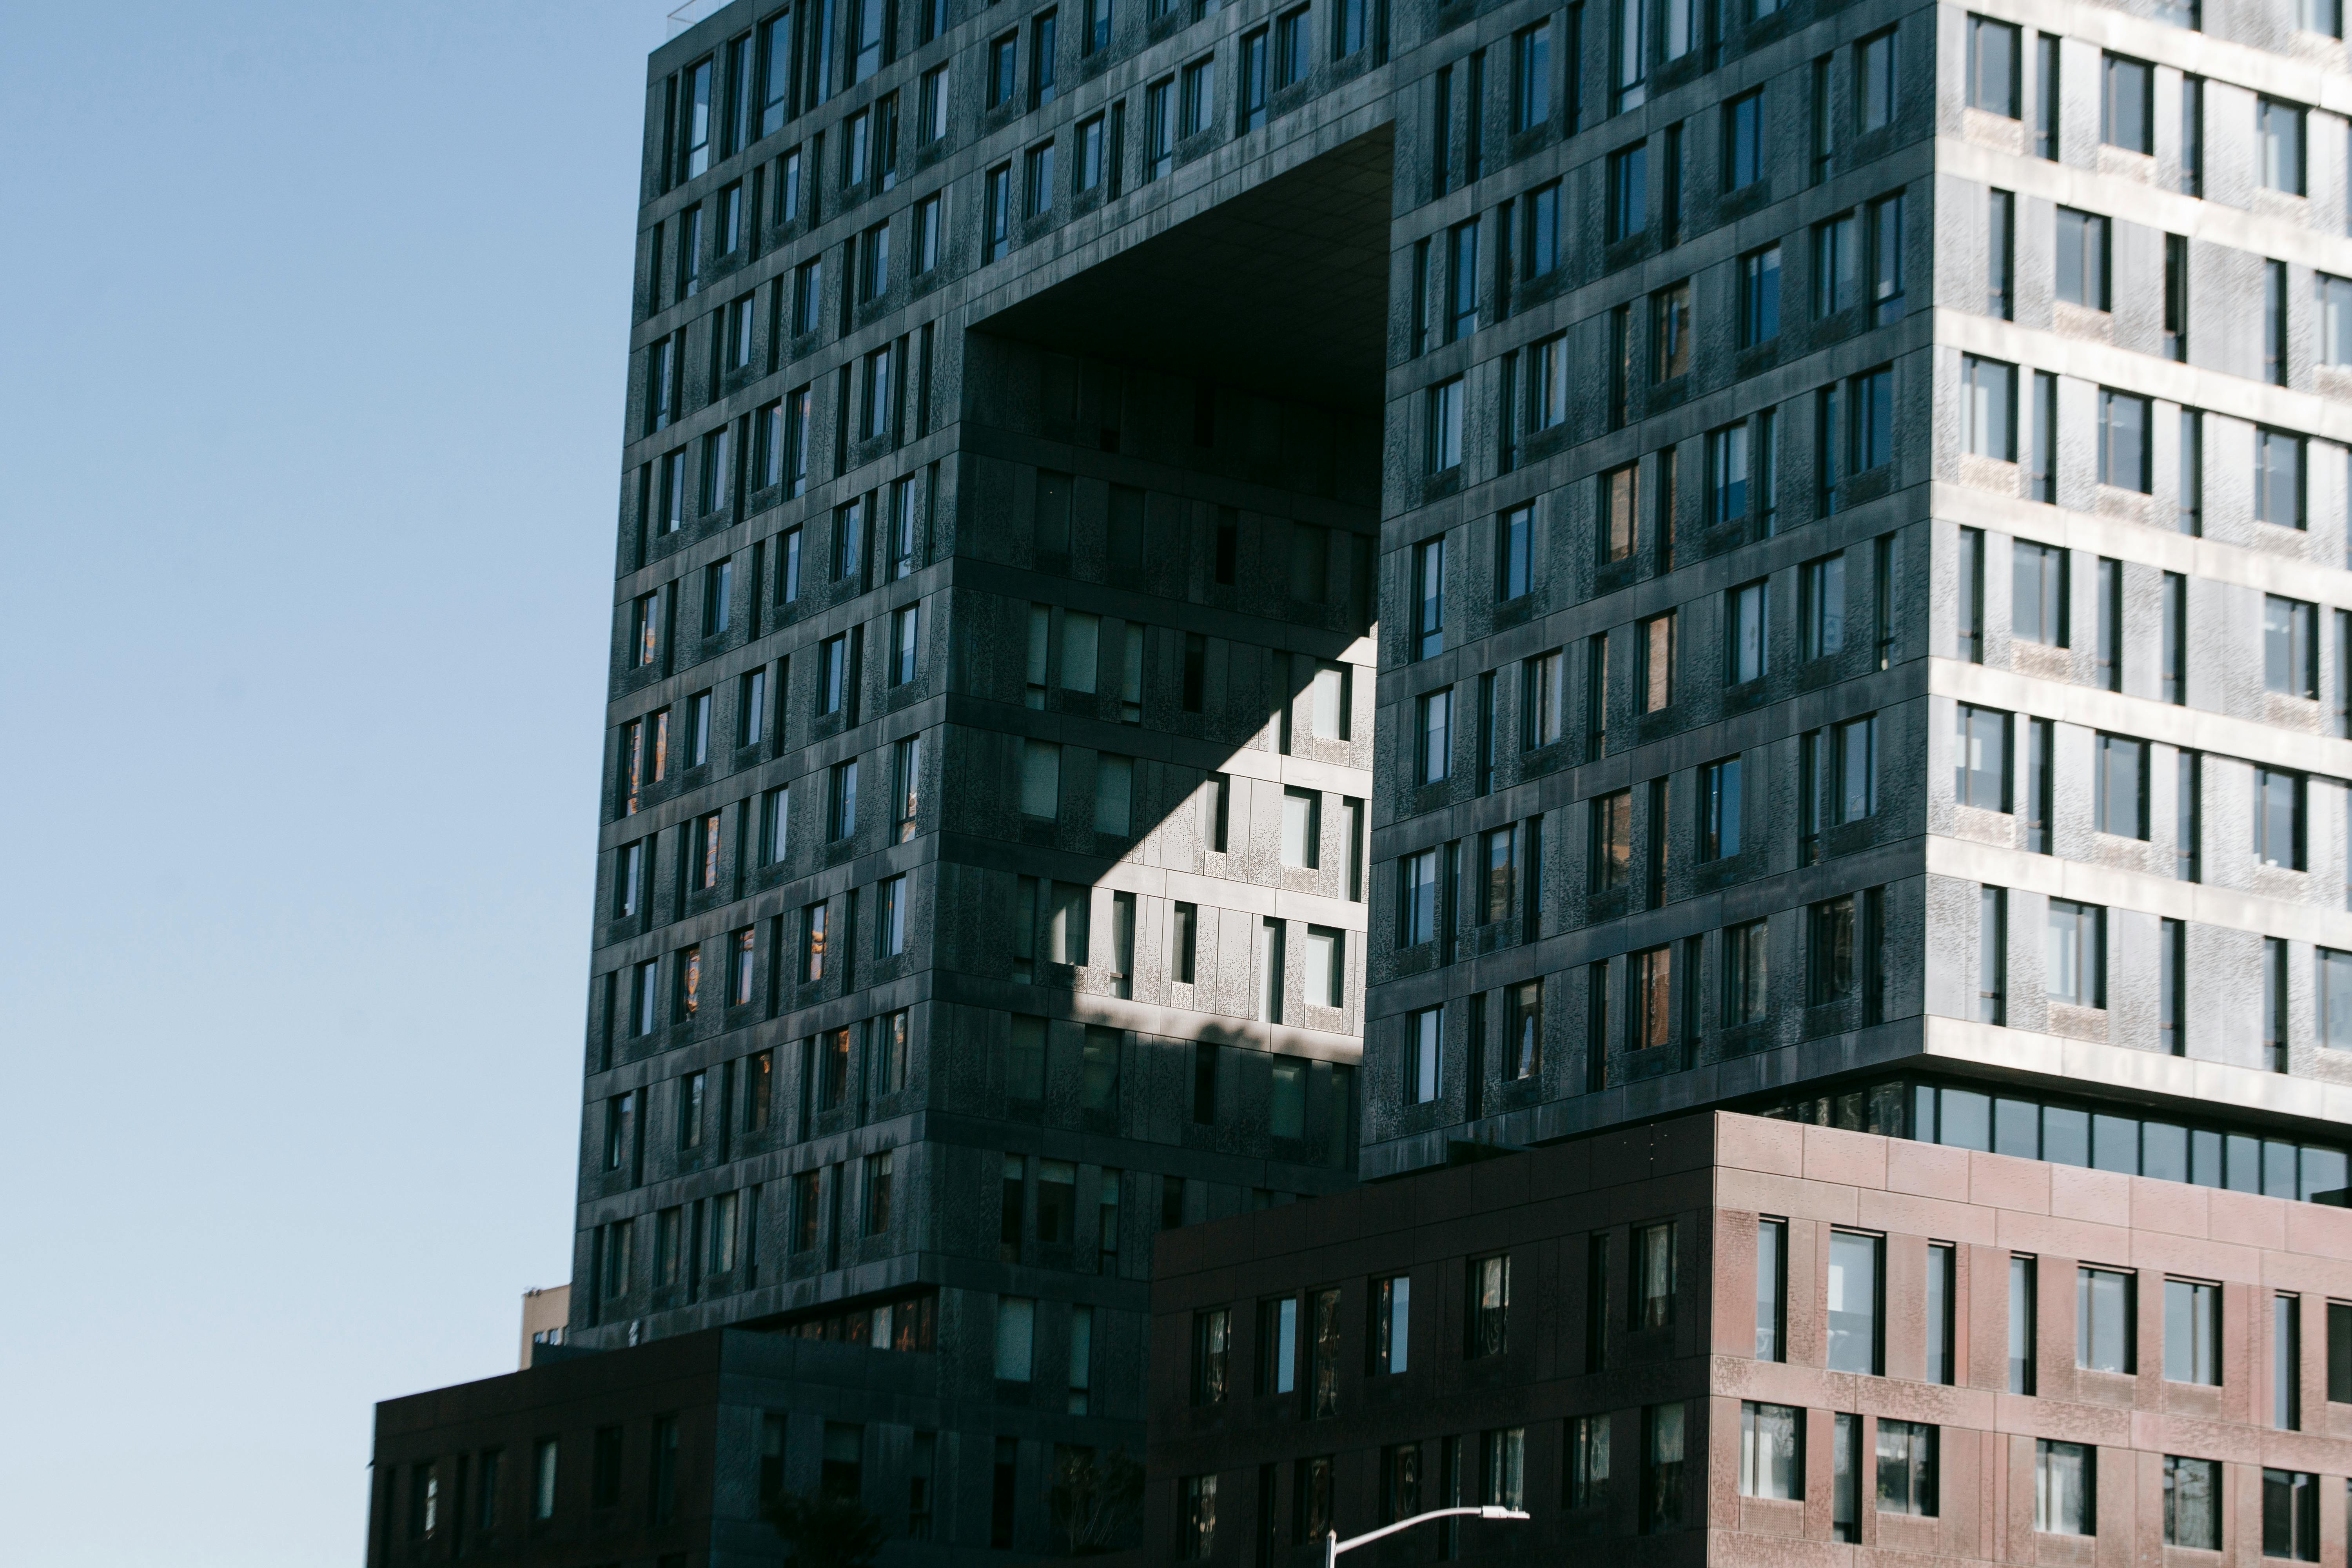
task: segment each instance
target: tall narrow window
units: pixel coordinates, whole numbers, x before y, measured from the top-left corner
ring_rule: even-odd
[[[1985,537],[1983,530],[1964,527],[1959,530],[1958,603],[1956,609],[1957,657],[1973,663],[1983,663],[1984,647],[1984,579]]]
[[[2006,1021],[2008,921],[2006,889],[1988,886],[1979,889],[1979,1000],[1978,1017],[1980,1022],[2001,1026]]]
[[[2200,753],[2184,749],[2177,753],[2176,778],[2176,878],[2189,882],[2201,881],[2201,759]]]
[[[2165,357],[2180,363],[2187,360],[2189,316],[2189,268],[2187,237],[2177,235],[2166,235],[2164,250],[2163,350]]]
[[[2033,374],[2032,403],[2029,411],[2029,437],[2027,458],[2027,498],[2037,502],[2054,503],[2057,499],[2056,449],[2057,444],[2057,378],[2053,373],[2038,371]]]
[[[2284,262],[2273,260],[2264,262],[2263,351],[2264,380],[2283,387],[2289,384],[2289,334],[2287,271]]]
[[[2034,1258],[2014,1255],[2010,1258],[2008,1315],[2008,1388],[2011,1394],[2031,1395],[2036,1392],[2037,1268]]]
[[[2300,1430],[2302,1426],[2301,1410],[2300,1296],[2280,1292],[2273,1296],[2272,1350],[2272,1389],[2271,1410],[2273,1426],[2279,1430]]]
[[[1759,1221],[1758,1229],[1755,1352],[1756,1360],[1777,1362],[1786,1360],[1786,1287],[1788,1221],[1765,1217]]]
[[[2184,74],[2180,82],[2179,171],[2179,185],[2182,194],[2197,198],[2204,195],[2203,157],[2204,80],[2200,77]]]
[[[2034,156],[2054,162],[2060,158],[2061,90],[2060,73],[2061,38],[2053,34],[2043,33],[2036,35],[2034,125]]]
[[[1956,1247],[1951,1243],[1931,1242],[1928,1247],[1926,1288],[1927,1327],[1925,1373],[1927,1383],[1950,1385],[1957,1382],[1956,1348]],[[1933,1453],[1930,1447],[1929,1460],[1931,1478]],[[1927,1429],[1931,1444],[1934,1430]]]

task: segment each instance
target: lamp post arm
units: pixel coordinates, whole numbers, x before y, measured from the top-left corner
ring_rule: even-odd
[[[1450,1507],[1426,1511],[1343,1541],[1337,1539],[1335,1531],[1326,1532],[1324,1563],[1329,1568],[1339,1553],[1429,1521],[1450,1516],[1473,1516],[1494,1520],[1527,1521],[1530,1516],[1523,1510],[1486,1505]]]

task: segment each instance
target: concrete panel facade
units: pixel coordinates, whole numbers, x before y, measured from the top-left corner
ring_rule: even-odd
[[[1049,1485],[1068,1455],[1140,1447],[1153,1354],[1146,1280],[1176,1227],[1250,1212],[1311,1226],[1350,1185],[1732,1102],[1972,1152],[1968,1095],[2007,1088],[2055,1180],[2096,1106],[2147,1132],[2131,1169],[2158,1169],[2175,1133],[2239,1162],[2168,1188],[2338,1194],[2352,1038],[2351,575],[2347,575],[2352,61],[2282,5],[2166,5],[1346,0],[1192,5],[737,1],[696,21],[649,60],[567,1347],[613,1353],[722,1325],[835,1339],[932,1367],[940,1404],[888,1441],[938,1445],[929,1555],[1053,1549]],[[2014,1115],[1988,1103],[1981,1149],[2019,1150]],[[871,1469],[868,1503],[905,1524],[900,1481]]]

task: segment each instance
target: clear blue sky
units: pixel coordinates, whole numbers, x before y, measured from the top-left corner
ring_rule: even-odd
[[[510,1370],[521,1289],[565,1279],[644,58],[665,36],[666,0],[21,4],[0,7],[0,599],[6,604],[0,792],[10,829],[0,900],[0,1499],[10,1564],[316,1564],[361,1560],[373,1400]]]

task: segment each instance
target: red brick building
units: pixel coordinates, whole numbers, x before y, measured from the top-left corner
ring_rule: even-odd
[[[2179,1568],[2272,1556],[2343,1565],[2352,1429],[2352,1211],[2308,1202],[1717,1111],[1480,1163],[1163,1235],[1153,1298],[1148,1553],[1242,1568],[1304,1563],[1327,1521],[1343,1536],[1453,1501],[1517,1501],[1533,1521],[1423,1526],[1368,1548],[1351,1568],[1454,1557],[1548,1559],[1601,1549],[1628,1562],[1832,1565],[1871,1552],[2091,1568]]]

